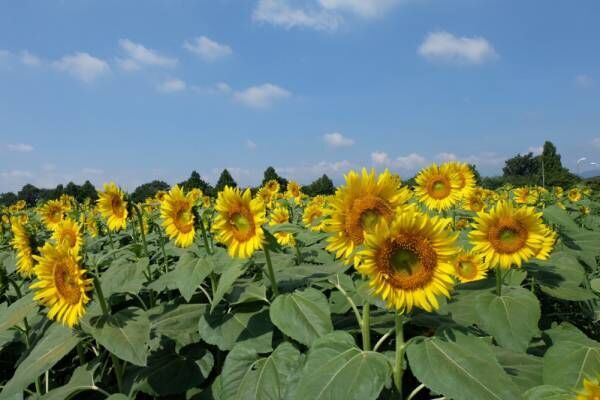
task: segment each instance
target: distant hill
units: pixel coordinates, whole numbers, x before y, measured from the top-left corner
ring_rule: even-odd
[[[597,177],[600,177],[600,169],[594,169],[596,170],[592,170],[581,172],[579,175],[581,178],[586,179]]]

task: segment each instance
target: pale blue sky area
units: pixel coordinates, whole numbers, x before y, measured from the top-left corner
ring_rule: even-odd
[[[600,162],[600,3],[596,0],[562,1],[446,0],[122,0],[9,0],[0,2],[0,191],[16,190],[28,181],[42,187],[88,179],[98,185],[112,179],[129,189],[156,178],[172,183],[185,179],[194,168],[212,183],[225,166],[242,185],[258,184],[266,166],[274,165],[282,175],[307,183],[326,172],[338,183],[346,170],[364,166],[387,167],[408,178],[427,163],[455,158],[475,163],[485,176],[499,173],[506,157],[535,150],[547,139],[555,142],[567,166],[576,171],[576,160],[586,157],[580,169],[592,169],[588,162]]]

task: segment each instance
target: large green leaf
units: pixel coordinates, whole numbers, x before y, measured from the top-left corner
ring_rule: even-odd
[[[200,337],[198,333],[198,324],[200,319],[205,312],[207,308],[205,304],[190,304],[170,305],[166,304],[155,308],[148,311],[152,331],[159,335],[162,335],[172,339],[180,346],[184,346],[198,341]]]
[[[562,229],[570,233],[573,232],[577,232],[581,229],[569,215],[566,211],[560,208],[555,205],[552,205],[544,208],[543,212],[544,216],[548,222],[555,225],[559,225]]]
[[[532,388],[524,393],[524,400],[574,400],[574,395],[572,391],[566,390],[555,386],[547,385],[543,385]]]
[[[266,294],[266,287],[257,283],[253,282],[248,283],[234,286],[230,294],[227,298],[227,301],[232,305],[259,301],[268,303],[269,301]]]
[[[390,381],[391,367],[385,356],[379,353],[359,350],[354,343],[354,339],[347,333],[337,331],[316,340],[310,350],[293,398],[299,400],[309,399],[314,400],[332,399],[361,400],[376,399],[386,383]]]
[[[481,294],[475,298],[477,312],[480,323],[482,329],[491,334],[500,345],[514,351],[520,352],[526,350],[533,336],[539,332],[538,325],[541,314],[539,302],[535,295],[522,287],[513,287],[507,286],[503,288],[502,295],[498,296],[494,293],[489,292]]]
[[[105,297],[108,298],[115,293],[130,293],[137,294],[146,280],[144,273],[149,262],[148,258],[142,258],[136,262],[131,262],[127,260],[121,261],[118,260],[112,264],[108,270],[103,273],[101,278],[102,286],[102,290]]]
[[[273,302],[270,309],[270,316],[272,321],[282,332],[301,343],[308,345],[312,344],[314,340],[332,331],[333,327],[330,314],[329,305],[326,297],[319,291],[313,288],[309,288],[304,290],[278,296]]]
[[[223,298],[231,289],[236,280],[243,274],[245,269],[243,264],[239,262],[232,262],[227,269],[223,270],[220,276],[216,291],[213,296],[211,308],[212,311],[218,305]]]
[[[208,311],[201,317],[198,325],[200,336],[205,342],[218,346],[223,351],[230,350],[238,343],[244,343],[247,347],[252,348],[260,353],[270,352],[272,348],[273,325],[269,319],[269,314],[267,309],[263,307],[238,307],[234,309],[227,309],[224,307],[217,307],[214,313]]]
[[[418,380],[437,393],[458,400],[469,400],[473,399],[482,400],[512,400],[520,397],[519,390],[502,367],[498,362],[490,345],[477,338],[456,333],[454,342],[438,337],[414,340],[407,348],[407,354],[411,370]]]
[[[148,345],[150,338],[150,322],[146,313],[142,310],[135,308],[126,308],[108,317],[100,316],[95,316],[83,321],[82,326],[84,330],[94,337],[99,343],[116,356],[135,365],[141,366],[145,366],[147,362],[148,350]]]
[[[545,384],[557,386],[566,389],[580,388],[583,383],[583,379],[587,377],[595,377],[600,371],[600,343],[588,338],[577,329],[567,324],[562,325],[546,332],[551,338],[553,343],[544,356],[543,361],[543,378]]]
[[[21,325],[26,317],[37,309],[38,303],[33,300],[33,293],[29,293],[12,304],[6,309],[1,310],[0,317],[0,332],[3,332],[16,325]]]
[[[98,388],[95,382],[94,376],[94,372],[98,365],[99,364],[89,364],[76,368],[67,384],[58,388],[51,390],[42,396],[40,400],[66,400],[79,393],[90,390],[97,390]]]
[[[286,391],[289,387],[288,383],[300,366],[302,359],[300,352],[289,343],[282,343],[271,355],[265,358],[260,358],[254,349],[249,349],[243,345],[236,346],[229,354],[226,360],[221,377],[221,384],[224,396],[228,399],[240,400],[283,399]]]
[[[188,303],[197,288],[214,269],[214,264],[210,256],[199,257],[194,253],[188,252],[181,257],[175,267],[173,278],[181,294]]]
[[[36,379],[41,374],[52,367],[73,349],[79,341],[79,339],[72,330],[59,324],[53,324],[44,334],[32,350],[17,368],[14,375],[6,385],[0,394],[0,398],[5,399],[18,393],[24,389]]]
[[[542,358],[538,357],[522,352],[516,352],[508,350],[498,346],[494,346],[493,349],[500,364],[518,387],[522,393],[529,389],[543,384],[542,372],[543,362]]]

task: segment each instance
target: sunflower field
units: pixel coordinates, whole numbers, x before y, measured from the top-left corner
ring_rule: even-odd
[[[423,168],[409,187],[390,171],[349,171],[333,196],[307,197],[292,180],[284,188],[274,179],[257,190],[226,187],[214,199],[195,189],[187,191],[177,186],[137,204],[115,183],[105,184],[96,201],[77,202],[67,195],[29,208],[22,200],[0,210],[0,399],[216,399],[363,400],[376,399],[535,400],[600,399],[600,198],[587,187],[505,187],[492,191],[476,186],[473,172],[467,164],[451,162]]]

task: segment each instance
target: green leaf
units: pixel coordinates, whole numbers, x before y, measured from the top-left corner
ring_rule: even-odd
[[[492,347],[500,364],[518,387],[522,393],[529,389],[543,384],[542,370],[543,364],[542,358],[527,354],[508,350],[497,346]]]
[[[546,332],[552,339],[553,344],[544,355],[543,362],[543,374],[544,384],[553,385],[566,389],[578,388],[582,386],[584,378],[591,376],[596,376],[600,370],[600,343],[599,343],[588,338],[582,333],[575,328],[565,324]]]
[[[198,287],[214,269],[214,264],[210,256],[199,257],[194,253],[188,252],[181,257],[175,267],[173,279],[174,279],[176,285],[184,299],[189,302]]]
[[[0,398],[7,398],[23,390],[39,376],[44,372],[52,367],[73,349],[79,341],[79,339],[72,330],[64,326],[57,324],[53,324],[45,333],[29,354],[21,363],[17,368],[14,375],[9,382],[5,385],[3,390],[0,394]]]
[[[524,400],[573,400],[574,398],[573,392],[555,386],[547,385],[544,385],[532,388],[524,393]]]
[[[135,262],[129,262],[129,261],[113,263],[109,269],[103,273],[101,278],[103,295],[108,299],[113,293],[128,293],[137,294],[140,290],[146,280],[144,273],[149,262],[148,258],[142,258]]]
[[[580,230],[580,227],[575,222],[569,215],[566,211],[560,208],[555,205],[552,205],[544,208],[543,212],[544,216],[550,224],[558,225],[568,232],[576,232]]]
[[[78,393],[90,390],[97,390],[98,386],[95,384],[94,373],[99,364],[89,364],[82,366],[76,368],[67,384],[58,388],[52,390],[42,396],[40,400],[64,400],[70,398]]]
[[[477,301],[476,302],[477,297],[485,293],[489,293],[490,289],[486,286],[482,288],[480,287],[473,287],[479,283],[478,282],[465,285],[458,285],[454,293],[450,302],[444,307],[444,311],[447,311],[452,320],[458,324],[466,327],[480,323],[479,316],[476,309]]]
[[[591,289],[598,293],[600,293],[600,278],[594,278],[596,279],[592,279],[590,282]]]
[[[269,318],[268,310],[263,307],[246,307],[229,310],[221,306],[216,309],[214,313],[208,311],[202,316],[198,325],[200,336],[205,342],[218,346],[223,351],[230,350],[238,343],[245,343],[246,346],[255,350],[260,353],[270,352],[272,349],[273,326]]]
[[[234,347],[226,359],[221,378],[221,384],[225,398],[239,400],[283,399],[286,391],[289,386],[288,383],[300,366],[302,359],[300,352],[289,343],[284,342],[269,356],[265,358],[259,358],[257,352],[242,345]]]
[[[495,400],[513,400],[520,397],[520,391],[497,361],[490,345],[478,338],[456,334],[456,341],[450,341],[437,337],[416,340],[410,343],[406,350],[411,370],[417,379],[434,391],[450,398],[460,399]]]
[[[0,332],[3,332],[13,327],[13,326],[22,324],[24,318],[25,318],[36,310],[38,305],[33,299],[33,293],[29,293],[12,304],[0,313]]]
[[[316,340],[310,350],[298,384],[294,399],[300,400],[309,399],[313,400],[332,399],[361,400],[376,399],[386,383],[389,382],[391,371],[390,365],[384,354],[368,351],[363,351],[356,347],[354,340],[349,334],[337,331]]]
[[[226,269],[221,273],[217,287],[217,288],[213,296],[211,307],[211,312],[218,305],[223,298],[231,289],[236,280],[244,273],[245,269],[245,265],[241,263],[237,262],[238,263],[233,263]]]
[[[498,296],[494,293],[484,293],[476,297],[476,309],[482,329],[492,335],[498,344],[513,351],[522,352],[526,350],[533,336],[538,333],[538,324],[541,314],[539,302],[535,295],[522,287],[507,287],[503,287],[502,296]]]
[[[184,346],[196,342],[200,339],[197,328],[200,319],[205,312],[207,307],[206,304],[182,304],[177,306],[169,305],[162,305],[148,311],[152,331],[159,335],[162,335],[172,339],[180,346]]]
[[[99,343],[116,356],[135,365],[141,366],[145,366],[147,362],[148,350],[148,345],[150,338],[150,322],[146,313],[142,310],[135,308],[126,308],[108,317],[100,316],[91,317],[87,320],[82,321],[82,326],[85,331],[94,337]]]
[[[254,282],[249,283],[244,285],[235,286],[232,290],[231,294],[228,298],[228,302],[233,305],[238,304],[253,302],[259,301],[268,303],[269,301],[266,295],[266,287],[262,285],[258,284]]]
[[[314,288],[309,288],[304,290],[278,296],[273,302],[270,309],[270,317],[273,323],[285,334],[305,345],[311,345],[315,339],[333,331],[328,301],[324,294]]]

